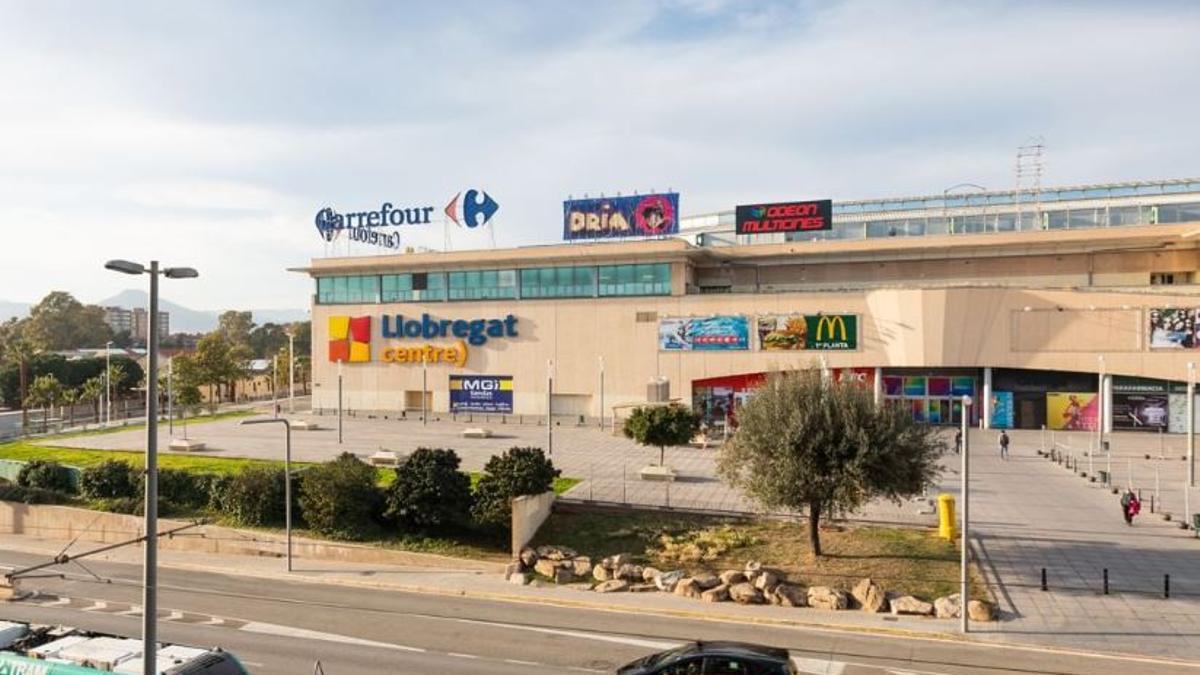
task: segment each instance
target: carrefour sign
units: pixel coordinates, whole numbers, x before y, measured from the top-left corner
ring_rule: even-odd
[[[318,210],[315,219],[315,224],[319,234],[327,242],[333,242],[344,230],[350,240],[388,248],[401,248],[399,230],[389,231],[378,228],[398,228],[402,226],[430,224],[434,206],[397,206],[390,202],[385,202],[376,210],[341,213],[331,207],[325,207]],[[446,217],[457,225],[471,229],[487,224],[499,209],[499,204],[483,190],[469,189],[455,194],[442,210]]]

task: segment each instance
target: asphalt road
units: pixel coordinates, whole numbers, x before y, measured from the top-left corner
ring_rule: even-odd
[[[1200,667],[986,644],[794,627],[756,626],[532,604],[492,601],[280,580],[272,581],[164,568],[160,573],[160,639],[197,646],[219,645],[237,654],[254,673],[283,674],[311,673],[318,659],[327,675],[358,673],[447,673],[610,672],[627,661],[692,639],[728,639],[754,641],[789,648],[803,672],[836,675],[872,675],[884,673],[1020,673],[1098,675],[1105,673],[1200,673]],[[67,624],[136,638],[140,632],[140,568],[132,564],[87,563],[99,580],[72,564],[66,578],[28,578],[22,587],[38,593],[23,601],[0,604],[0,619]],[[45,557],[2,551],[0,566],[13,567],[43,561]]]

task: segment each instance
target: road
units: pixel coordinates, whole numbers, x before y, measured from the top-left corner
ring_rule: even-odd
[[[809,628],[763,626],[421,594],[283,580],[267,580],[163,568],[160,573],[161,640],[201,646],[220,645],[240,656],[254,673],[279,674],[311,673],[318,659],[327,675],[354,673],[448,673],[609,672],[631,659],[693,639],[729,639],[761,642],[790,649],[804,672],[837,675],[875,675],[885,673],[1052,673],[1098,675],[1104,673],[1200,673],[1199,667],[989,644]],[[134,637],[139,634],[140,567],[122,563],[88,562],[97,579],[72,564],[66,577],[26,579],[24,589],[38,591],[32,598],[0,605],[0,619],[69,624]],[[43,561],[43,556],[0,551],[0,566],[13,567]]]

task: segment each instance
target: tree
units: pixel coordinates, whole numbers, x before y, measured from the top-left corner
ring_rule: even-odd
[[[53,291],[30,309],[28,336],[49,351],[64,350],[104,344],[113,334],[104,320],[104,310],[96,306],[85,306],[67,292]]]
[[[251,346],[250,335],[254,325],[251,311],[237,311],[231,310],[219,314],[217,331],[221,335],[230,346],[236,345]]]
[[[484,468],[484,473],[476,486],[472,515],[478,523],[507,529],[511,523],[511,500],[516,496],[541,494],[552,489],[554,480],[562,472],[555,468],[539,447],[512,447],[502,455],[490,457]]]
[[[288,338],[285,326],[269,322],[255,327],[249,332],[248,343],[255,358],[268,358],[273,354],[277,353],[286,348]]]
[[[80,402],[91,403],[97,421],[99,421],[99,406],[104,394],[104,381],[102,376],[94,376],[86,381],[79,387],[77,399]]]
[[[807,510],[809,539],[813,555],[822,556],[819,527],[822,512],[851,511],[878,497],[896,500],[917,494],[935,481],[939,473],[937,458],[946,449],[932,427],[915,422],[909,413],[896,407],[875,405],[871,392],[853,383],[824,382],[819,369],[774,373],[738,411],[739,429],[719,452],[718,473],[766,509]]]
[[[30,386],[24,403],[28,407],[43,407],[43,434],[48,428],[48,418],[53,407],[61,401],[63,394],[62,384],[52,375],[43,375],[36,378]]]
[[[387,489],[385,517],[411,529],[426,530],[447,525],[462,525],[468,521],[472,499],[469,475],[459,471],[460,459],[452,449],[417,448],[395,471],[396,479]]]
[[[31,341],[21,338],[7,346],[6,355],[7,359],[17,365],[19,376],[19,398],[22,414],[22,431],[28,426],[27,402],[28,396],[28,363],[39,351]]]
[[[231,398],[235,388],[236,380],[241,379],[245,372],[248,347],[235,346],[228,341],[222,331],[218,330],[207,335],[201,340],[193,357],[195,367],[196,385],[207,385],[210,389],[210,401],[214,403],[220,399],[220,386],[227,385]]]
[[[381,515],[382,495],[376,485],[376,470],[350,453],[343,453],[334,460],[306,469],[302,476],[302,487],[299,501],[307,524],[316,533],[341,539],[361,539],[376,527],[376,516]]]
[[[81,389],[73,387],[64,387],[62,392],[61,401],[67,407],[69,416],[68,427],[74,427],[75,417],[75,408],[77,403],[80,402],[80,395]]]
[[[665,446],[686,446],[699,431],[700,416],[687,407],[675,404],[664,406],[645,406],[636,408],[625,422],[623,429],[624,435],[642,445],[660,447],[660,466],[665,462]]]

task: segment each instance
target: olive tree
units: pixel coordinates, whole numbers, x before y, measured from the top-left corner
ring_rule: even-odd
[[[824,381],[818,369],[773,373],[738,411],[739,429],[719,453],[718,473],[766,509],[807,510],[809,540],[813,555],[822,556],[819,528],[822,512],[853,511],[872,499],[882,497],[896,501],[917,494],[936,480],[940,471],[936,460],[945,449],[932,427],[915,422],[905,409],[876,405],[871,392],[857,384]]]
[[[645,406],[634,409],[629,418],[625,421],[623,429],[624,435],[642,445],[660,448],[660,466],[665,462],[665,447],[688,445],[699,430],[700,416],[688,408],[677,403],[665,406]]]

